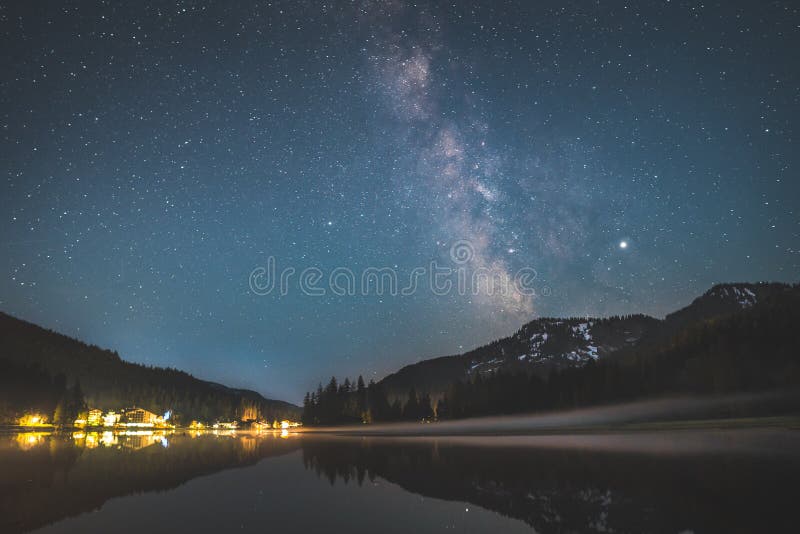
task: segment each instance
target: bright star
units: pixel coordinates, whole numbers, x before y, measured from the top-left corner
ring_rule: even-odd
[[[619,246],[620,249],[626,249],[628,246],[628,242],[624,240],[622,241],[620,241]]]

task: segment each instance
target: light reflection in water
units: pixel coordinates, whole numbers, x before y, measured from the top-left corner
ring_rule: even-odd
[[[792,520],[791,490],[800,482],[799,455],[774,454],[779,451],[800,450],[798,433],[765,428],[757,431],[669,432],[667,448],[650,431],[594,435],[491,438],[487,436],[434,438],[350,437],[291,432],[285,429],[262,432],[140,430],[119,432],[22,433],[0,438],[0,485],[7,489],[0,499],[0,532],[22,532],[96,509],[98,519],[85,518],[80,521],[97,526],[107,519],[105,502],[114,497],[137,496],[144,491],[164,491],[164,503],[168,503],[173,489],[191,480],[235,467],[247,468],[228,472],[211,484],[208,497],[215,514],[252,519],[245,530],[263,531],[263,516],[289,509],[271,509],[277,498],[304,500],[317,491],[320,499],[315,505],[329,510],[319,524],[307,524],[310,530],[346,528],[353,533],[370,531],[348,522],[347,513],[368,508],[373,527],[389,527],[387,518],[398,512],[398,490],[422,497],[414,503],[442,502],[462,503],[458,509],[473,516],[479,508],[496,512],[482,530],[508,531],[504,517],[519,520],[541,532],[678,532],[692,528],[695,532],[752,531],[761,523],[775,533]],[[421,531],[445,524],[455,525],[453,516],[425,503],[419,510],[431,510],[418,518],[402,512],[409,527]],[[173,518],[184,529],[209,530],[210,517],[190,505],[191,515],[152,512],[160,527]],[[75,532],[70,519],[51,532]],[[231,498],[220,499],[217,487],[226,483]],[[193,503],[200,499],[194,485],[184,498]],[[291,498],[286,491],[287,479],[299,488]],[[353,504],[365,498],[377,509]],[[271,479],[280,464],[285,474]],[[257,501],[250,507],[241,505],[254,497]],[[273,492],[272,500],[259,496]],[[124,515],[126,506],[116,507]],[[36,503],[49,502],[44,509]]]
[[[45,437],[50,435],[52,433],[46,432],[26,432],[17,434],[15,440],[20,449],[25,450],[29,450],[43,444],[45,441]]]
[[[109,448],[112,447],[122,447],[136,450],[158,444],[165,448],[169,446],[169,442],[168,435],[175,431],[163,431],[143,430],[131,431],[129,430],[116,432],[112,431],[94,432],[87,432],[81,431],[72,433],[71,437],[76,446],[88,449],[93,449],[101,446]]]

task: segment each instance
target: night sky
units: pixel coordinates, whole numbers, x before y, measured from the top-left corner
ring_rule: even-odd
[[[3,2],[0,6],[0,126],[2,224],[0,228],[0,310],[114,350],[130,361],[181,368],[198,376],[297,402],[306,391],[333,374],[376,378],[420,358],[456,353],[505,335],[537,316],[596,315],[642,312],[660,316],[686,303],[718,281],[797,281],[800,270],[800,152],[796,143],[800,113],[800,14],[796,2],[500,2],[405,3],[400,1],[294,2]],[[437,294],[422,286],[411,295],[308,295],[290,283],[288,292],[260,295],[251,290],[251,272],[274,258],[277,269],[318,267],[326,276],[335,268],[392,267],[402,283],[415,268],[452,262],[451,248],[461,241],[469,242],[467,270],[486,268],[508,278],[523,268],[534,270],[533,292]]]

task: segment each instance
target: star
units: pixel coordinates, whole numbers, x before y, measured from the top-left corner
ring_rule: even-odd
[[[796,150],[798,73],[790,51],[800,47],[794,10],[723,2],[691,28],[669,23],[684,8],[661,2],[642,3],[634,18],[601,7],[564,43],[553,38],[573,30],[560,7],[521,2],[514,11],[497,9],[496,2],[384,2],[366,16],[359,2],[337,2],[337,16],[309,17],[304,2],[237,2],[224,8],[225,25],[206,33],[202,15],[150,17],[153,2],[145,0],[102,11],[81,3],[68,16],[51,18],[30,2],[15,2],[7,17],[23,22],[4,25],[3,79],[0,198],[3,202],[0,249],[7,276],[0,276],[2,311],[34,318],[65,333],[90,332],[81,340],[116,348],[125,359],[184,369],[207,378],[299,402],[303,392],[330,377],[374,373],[375,348],[395,336],[375,378],[417,356],[460,352],[506,336],[536,316],[625,314],[632,311],[661,315],[682,305],[681,295],[708,289],[701,280],[795,280],[800,268],[797,199],[800,152]],[[322,284],[354,278],[359,287],[366,267],[382,278],[394,271],[399,292],[424,267],[412,299],[387,296],[311,298],[299,289],[298,275],[311,267],[323,272]],[[270,296],[242,298],[250,273],[266,264],[275,258],[277,287]],[[429,291],[434,266],[451,269],[454,291],[447,298]],[[487,278],[513,282],[504,290],[457,291],[459,284]],[[162,54],[156,43],[172,43],[178,34],[187,54]],[[252,26],[270,33],[270,39],[243,39],[236,32]],[[702,43],[747,50],[747,54],[710,53]],[[633,55],[607,36],[608,27],[618,27]],[[683,61],[662,51],[663,42],[680,42]],[[238,353],[227,370],[218,363],[222,347]],[[536,291],[526,295],[514,290],[527,272]],[[294,47],[298,27],[316,38]],[[134,37],[118,29],[146,19]],[[707,246],[700,235],[718,236],[719,246]],[[730,33],[747,19],[748,34]],[[133,320],[138,334],[120,336]],[[263,364],[248,354],[265,349]],[[694,80],[672,91],[672,80]],[[610,289],[626,284],[625,295]]]

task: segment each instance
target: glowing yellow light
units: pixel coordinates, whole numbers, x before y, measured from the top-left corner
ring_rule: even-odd
[[[285,430],[289,428],[290,426],[290,422],[285,420],[281,422],[281,429]]]
[[[117,436],[111,431],[104,431],[100,439],[100,443],[106,447],[110,447],[119,443]]]
[[[46,425],[46,418],[39,414],[27,414],[20,418],[19,423],[20,426],[42,426]]]
[[[110,427],[116,425],[120,420],[121,415],[115,412],[111,411],[103,415],[102,418],[103,426]]]
[[[44,437],[49,434],[38,432],[33,432],[29,433],[19,433],[16,437],[16,441],[20,448],[24,450],[28,450],[40,444],[44,443]]]

